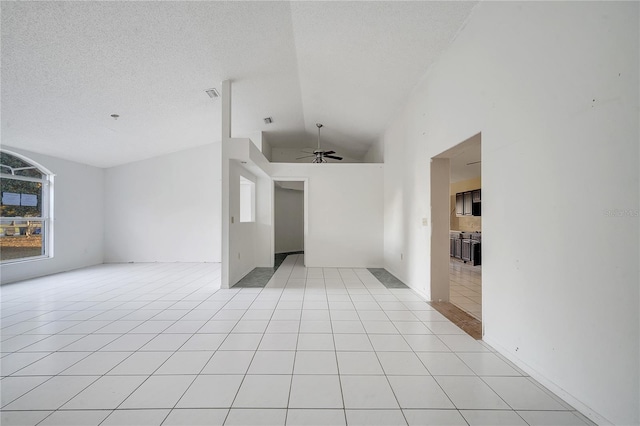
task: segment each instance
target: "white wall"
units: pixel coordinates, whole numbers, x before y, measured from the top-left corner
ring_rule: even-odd
[[[54,174],[54,258],[1,265],[2,284],[103,263],[103,217],[104,173],[103,169],[5,146],[3,148],[23,155],[42,165]]]
[[[235,284],[255,267],[272,267],[274,262],[272,247],[273,183],[265,170],[268,166],[267,160],[250,139],[230,139],[223,142],[223,191],[229,195],[226,204],[223,197],[222,214],[224,218],[222,226],[223,234],[222,250],[223,254],[223,269],[222,286],[226,288]],[[255,183],[255,222],[239,222],[240,202],[240,176]],[[224,237],[225,227],[228,235]]]
[[[273,179],[284,178],[308,178],[308,229],[305,248],[305,264],[309,267],[381,267],[383,262],[382,246],[383,240],[383,194],[380,190],[383,183],[383,164],[299,164],[271,163],[271,172]]]
[[[282,253],[300,251],[304,251],[304,192],[299,190],[282,188],[276,185],[274,195],[275,249],[275,253]]]
[[[250,139],[228,138],[223,138],[221,168],[222,166],[222,227],[222,258],[221,285],[224,289],[232,286],[255,267],[266,267],[273,266],[272,236],[273,192],[273,184],[267,171],[269,164],[265,157]],[[255,222],[247,223],[239,223],[239,180],[241,175],[255,183],[256,198],[255,203]]]
[[[105,262],[221,262],[221,240],[220,231],[221,199],[220,142],[107,169],[105,181]]]
[[[365,155],[363,162],[368,163],[384,163],[384,138],[379,138],[371,147]]]
[[[257,183],[256,188],[256,225],[255,234],[251,243],[254,249],[256,267],[271,267],[274,265],[273,244],[273,197],[274,187],[273,182],[269,176],[262,170],[256,170]]]
[[[482,132],[483,232],[483,320],[485,340],[598,423],[639,424],[639,229],[638,120],[639,6],[637,2],[481,2],[464,29],[416,89],[405,108],[387,129],[384,139],[385,179],[385,267],[415,288],[429,290],[430,235],[418,225],[429,211],[429,159],[475,134]],[[399,259],[400,251],[406,253],[404,262]]]
[[[240,175],[256,184],[256,176],[243,169],[236,161],[231,161],[229,171],[229,202],[231,222],[229,230],[230,234],[229,243],[230,262],[229,271],[230,283],[234,284],[255,267],[254,243],[255,239],[256,226],[256,222],[240,222]]]
[[[380,190],[383,182],[383,164],[313,164],[269,163],[263,155],[250,140],[229,138],[223,141],[222,150],[223,201],[222,214],[222,287],[232,286],[255,267],[273,266],[274,240],[273,206],[274,192],[273,180],[302,180],[308,182],[306,194],[308,215],[306,227],[305,262],[308,267],[382,267],[383,194]],[[256,181],[256,222],[253,228],[238,226],[238,221],[230,221],[237,213],[236,186],[239,186],[239,174],[248,172]],[[227,193],[228,202],[224,201]]]

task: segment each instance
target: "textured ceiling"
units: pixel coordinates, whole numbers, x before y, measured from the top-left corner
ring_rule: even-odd
[[[229,78],[233,83],[233,136],[247,136],[266,130],[269,143],[281,147],[313,147],[316,142],[316,121],[324,124],[322,140],[346,156],[361,158],[383,130],[414,87],[461,27],[476,2],[6,2],[2,2],[2,66],[1,83],[2,144],[103,167],[118,165],[220,140],[220,100],[211,100],[203,91]],[[274,123],[265,126],[263,117],[272,116]],[[109,116],[114,113],[121,115],[117,121]]]

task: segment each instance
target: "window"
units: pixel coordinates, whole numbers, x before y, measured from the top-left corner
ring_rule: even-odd
[[[51,215],[51,206],[53,175],[40,166],[21,156],[4,151],[0,151],[0,192],[1,196],[0,213],[0,262],[6,263],[29,259],[52,257],[51,242],[52,232]]]
[[[255,183],[247,179],[240,175],[240,222],[255,222]]]

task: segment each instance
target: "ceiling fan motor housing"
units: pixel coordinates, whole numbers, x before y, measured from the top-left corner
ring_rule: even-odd
[[[334,155],[332,155],[336,152],[332,150],[326,151],[321,150],[320,145],[320,129],[324,126],[320,123],[316,123],[318,130],[318,144],[317,149],[313,151],[313,155],[307,157],[316,157],[312,161],[312,163],[327,163],[326,158],[330,158],[336,160],[341,160],[344,158]],[[305,157],[301,157],[297,159],[307,158]]]

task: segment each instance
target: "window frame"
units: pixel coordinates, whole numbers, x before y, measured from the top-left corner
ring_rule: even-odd
[[[256,221],[256,182],[241,174],[240,173],[239,182],[239,213],[238,218],[240,223],[251,223]]]
[[[1,260],[0,264],[5,265],[49,259],[54,257],[53,232],[54,225],[53,223],[54,179],[55,175],[50,171],[37,162],[25,156],[10,150],[0,149],[1,152],[14,157],[28,164],[38,170],[43,178],[39,178],[3,173],[0,172],[0,178],[5,179],[41,183],[42,187],[41,204],[40,216],[36,217],[6,216],[0,216],[0,223],[23,221],[28,221],[41,222],[42,246],[42,254],[37,256],[33,256],[11,259]]]

